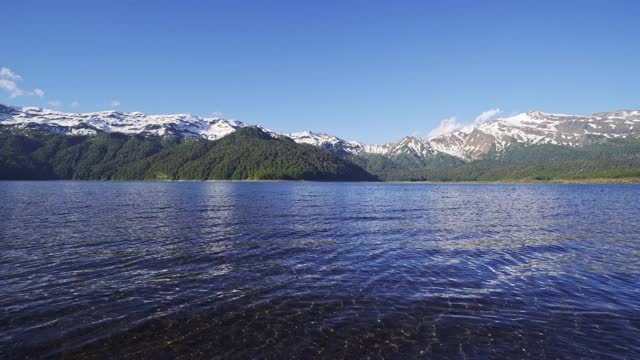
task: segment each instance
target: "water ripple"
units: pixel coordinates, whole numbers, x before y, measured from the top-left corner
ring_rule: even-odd
[[[117,358],[292,358],[566,358],[623,359],[640,357],[640,222],[639,185],[467,185],[304,183],[270,183],[0,182],[0,358]]]

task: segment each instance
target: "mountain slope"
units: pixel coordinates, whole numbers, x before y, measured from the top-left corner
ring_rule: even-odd
[[[103,133],[92,136],[82,135],[68,135],[35,131],[19,134],[8,131],[0,131],[0,179],[67,179],[90,180],[218,180],[228,179],[239,180],[256,179],[311,180],[367,181],[376,179],[356,165],[343,159],[336,154],[308,145],[297,144],[289,139],[279,139],[258,128],[244,127],[216,141],[200,139],[131,135],[116,133]]]
[[[93,135],[103,132],[115,132],[127,134],[135,134],[147,136],[162,136],[171,135],[200,138],[215,140],[249,125],[243,122],[218,118],[202,118],[192,115],[184,114],[162,115],[150,115],[139,112],[130,112],[108,111],[89,113],[67,113],[34,107],[26,107],[20,108],[0,105],[0,125],[18,130],[23,129],[34,129],[66,134]]]
[[[528,112],[473,125],[435,137],[427,139],[407,137],[399,141],[376,145],[367,145],[352,141],[347,141],[332,135],[307,131],[296,133],[277,134],[263,128],[264,131],[279,137],[288,137],[301,144],[308,144],[332,151],[344,157],[367,154],[376,154],[391,158],[402,156],[429,158],[445,154],[467,161],[480,159],[493,150],[501,151],[513,144],[545,144],[573,146],[583,146],[611,139],[640,136],[640,111],[618,111],[585,116],[553,114],[541,112]],[[177,136],[215,140],[250,125],[242,122],[217,118],[203,118],[186,114],[164,115],[149,115],[137,112],[128,113],[113,111],[89,113],[67,113],[31,107],[20,108],[0,105],[0,126],[14,130],[37,129],[68,134],[96,134],[104,132],[115,132],[148,136]]]
[[[629,177],[640,177],[640,139],[636,138],[612,139],[588,145],[572,147],[565,145],[515,143],[499,151],[491,150],[483,159],[442,166],[407,167],[380,172],[363,164],[366,169],[386,180],[429,181],[488,181],[523,180],[558,180],[571,179],[576,180],[598,178],[619,179]]]
[[[564,115],[539,112],[530,112],[499,119],[469,127],[426,140],[434,149],[467,160],[474,160],[479,159],[494,149],[499,151],[514,143],[563,145],[572,147],[588,145],[611,139],[640,136],[640,111],[619,111],[607,113],[599,113],[588,116]]]

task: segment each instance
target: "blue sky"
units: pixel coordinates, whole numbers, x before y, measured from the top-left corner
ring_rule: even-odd
[[[321,131],[369,143],[388,142],[410,134],[425,136],[445,118],[449,124],[469,123],[486,110],[501,109],[502,114],[532,110],[580,114],[621,109],[640,109],[640,1],[593,0],[539,1],[275,1],[38,1],[5,1],[0,14],[0,68],[0,103],[15,105],[35,105],[67,111],[94,111],[112,109],[153,113],[191,113],[204,116],[218,114],[281,131]]]

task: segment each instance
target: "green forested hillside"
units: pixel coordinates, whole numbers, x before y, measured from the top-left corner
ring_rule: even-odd
[[[0,179],[152,180],[197,180],[232,179],[237,180],[260,179],[287,180],[330,180],[363,181],[376,179],[358,166],[330,152],[308,145],[297,144],[287,139],[275,139],[258,128],[243,128],[217,141],[190,139],[131,136],[114,133],[103,133],[93,136],[71,136],[47,133],[16,134],[5,131],[0,133]]]
[[[465,163],[460,159],[444,154],[428,158],[405,155],[391,158],[373,154],[343,158],[333,153],[310,145],[298,144],[289,139],[275,139],[258,128],[244,128],[216,141],[170,137],[146,137],[113,133],[103,133],[93,136],[75,136],[33,131],[21,134],[0,129],[0,179],[158,180],[270,180],[346,180],[367,181],[380,179],[391,181],[489,181],[512,180],[547,180],[640,177],[640,139],[618,139],[581,147],[515,144],[502,151],[492,151],[480,160]]]
[[[640,140],[633,138],[617,139],[582,147],[573,147],[554,145],[533,145],[515,144],[500,152],[492,151],[483,159],[465,163],[445,158],[436,163],[422,164],[415,163],[407,165],[405,159],[375,159],[363,158],[355,160],[367,170],[385,180],[420,181],[488,181],[511,180],[549,180],[574,179],[640,177]]]
[[[384,180],[409,180],[420,179],[424,174],[439,171],[443,171],[465,165],[465,162],[455,157],[443,153],[427,158],[411,155],[404,154],[399,156],[389,157],[377,154],[368,154],[352,157],[349,159],[371,173]]]

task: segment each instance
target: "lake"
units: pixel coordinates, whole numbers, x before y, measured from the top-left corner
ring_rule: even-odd
[[[640,358],[640,185],[320,183],[156,182],[68,182],[0,182],[0,358],[293,358],[513,358],[620,359]]]

